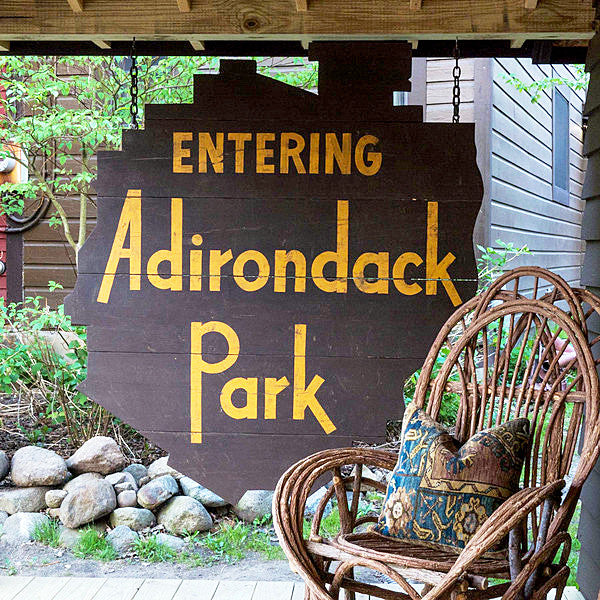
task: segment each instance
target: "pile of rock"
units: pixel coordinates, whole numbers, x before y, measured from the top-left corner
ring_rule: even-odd
[[[212,513],[229,510],[225,500],[195,481],[168,466],[168,457],[160,458],[147,467],[141,464],[129,464],[118,444],[111,437],[97,436],[84,443],[71,457],[66,460],[53,451],[35,446],[23,447],[16,451],[11,462],[0,450],[0,481],[10,474],[14,486],[0,486],[0,522],[3,526],[3,539],[12,542],[30,540],[36,526],[51,517],[59,519],[62,525],[61,542],[66,546],[74,546],[78,537],[77,528],[91,524],[104,530],[108,527],[112,528],[107,537],[118,551],[131,545],[141,531],[157,526],[169,534],[163,534],[171,547],[178,544],[168,537],[207,531],[213,527]],[[248,491],[233,509],[240,518],[251,521],[271,512],[272,491]]]

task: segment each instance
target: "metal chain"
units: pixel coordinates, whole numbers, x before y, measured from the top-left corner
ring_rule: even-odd
[[[454,81],[452,102],[453,108],[453,114],[452,123],[459,123],[460,119],[460,84],[461,68],[459,64],[460,53],[457,38],[455,45],[453,55],[455,61],[455,65],[452,73]]]
[[[138,118],[138,72],[137,59],[135,49],[135,36],[132,41],[130,60],[131,59],[129,74],[130,74],[130,88],[131,102],[130,106],[131,126],[134,129],[139,129]]]

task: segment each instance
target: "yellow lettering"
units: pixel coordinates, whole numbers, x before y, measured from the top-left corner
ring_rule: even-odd
[[[309,172],[312,174],[319,174],[319,161],[320,133],[310,133],[310,145],[309,168]]]
[[[305,142],[303,137],[296,133],[281,133],[281,140],[280,167],[280,173],[289,173],[289,164],[290,158],[292,159],[297,172],[300,174],[305,174],[306,170],[299,154],[305,149]],[[290,146],[290,142],[294,142],[294,147]]]
[[[416,253],[412,252],[407,252],[400,255],[394,264],[392,271],[393,283],[399,292],[405,295],[415,295],[422,291],[422,287],[415,282],[411,284],[407,284],[405,281],[405,269],[408,264],[414,264],[415,266],[419,266],[423,263],[423,259]]]
[[[351,133],[342,133],[342,148],[339,144],[336,133],[325,133],[325,174],[333,174],[333,165],[335,160],[342,174],[351,174]]]
[[[292,262],[295,268],[294,277],[294,292],[305,292],[306,288],[306,259],[302,252],[295,250],[288,251],[282,250],[275,250],[274,287],[274,292],[285,292],[287,281],[287,265]]]
[[[155,252],[150,256],[147,266],[148,279],[153,286],[159,289],[170,289],[174,291],[182,291],[182,233],[183,211],[183,203],[182,198],[171,198],[171,248],[159,250]],[[164,277],[158,273],[158,268],[162,262],[168,262],[171,266],[171,275]]]
[[[371,151],[366,153],[367,162],[365,162],[365,147],[368,145],[375,145],[380,141],[377,137],[370,135],[365,135],[360,138],[357,143],[355,149],[355,163],[360,173],[367,176],[375,175],[380,169],[382,162],[382,156],[381,152],[377,152]]]
[[[183,165],[182,159],[191,157],[191,152],[189,148],[183,148],[183,141],[190,141],[194,138],[192,132],[173,132],[173,173],[193,173],[193,166],[189,164]]]
[[[389,253],[385,252],[376,253],[368,252],[360,255],[356,261],[353,268],[353,279],[356,286],[360,291],[369,294],[388,294],[389,288],[388,280],[389,276]],[[365,267],[369,264],[375,264],[377,267],[377,281],[369,281],[365,278],[364,273]]]
[[[198,166],[199,164],[199,173],[207,173],[207,158],[209,156],[211,163],[214,173],[223,173],[223,160],[224,138],[224,133],[216,133],[216,143],[214,143],[210,133],[201,131],[198,135],[199,149]]]
[[[315,375],[308,386],[306,388],[306,324],[295,324],[294,352],[294,372],[293,395],[293,420],[304,420],[307,407],[309,408],[327,435],[337,429],[319,402],[316,398],[315,394],[325,380],[320,375]]]
[[[245,161],[245,143],[253,138],[251,133],[228,133],[228,140],[235,142],[235,173],[244,173]]]
[[[283,390],[289,386],[289,381],[286,377],[278,378],[280,379],[267,377],[265,380],[265,408],[264,419],[276,419],[276,407],[277,395]]]
[[[221,406],[226,414],[233,419],[257,419],[258,415],[258,405],[257,401],[258,393],[258,378],[248,378],[238,377],[230,380],[225,384],[221,392],[220,399]],[[232,395],[237,390],[244,390],[246,393],[246,404],[242,407],[236,407],[232,401]]]
[[[275,133],[256,133],[256,173],[274,173],[275,168],[273,164],[268,164],[264,161],[269,158],[273,158],[274,154],[274,149],[265,147],[267,142],[275,140]]]
[[[209,257],[209,291],[221,291],[221,269],[225,264],[233,259],[232,251],[230,249],[224,252],[217,250],[211,250]]]
[[[266,257],[261,252],[253,250],[248,250],[241,253],[236,259],[233,266],[233,273],[234,279],[238,286],[245,291],[251,292],[259,290],[267,283],[270,273],[270,266]],[[244,274],[244,266],[248,261],[252,261],[257,264],[259,271],[258,276],[253,280],[248,280]]]
[[[202,262],[203,250],[190,250],[190,291],[201,291],[202,287]],[[195,246],[200,246],[203,240],[202,236],[199,234],[192,235],[192,244]]]
[[[462,301],[448,273],[448,268],[456,258],[452,253],[447,253],[440,263],[438,260],[438,236],[439,232],[438,215],[438,202],[427,202],[427,237],[426,260],[426,295],[437,295],[437,283],[439,278],[453,305],[458,306]]]
[[[202,373],[214,374],[223,372],[231,367],[236,361],[240,351],[240,344],[239,339],[235,331],[225,323],[216,321],[208,322],[191,322],[190,397],[191,431],[191,443],[202,443]],[[223,336],[227,342],[228,348],[227,355],[219,361],[213,363],[205,361],[202,354],[202,337],[208,333],[217,333]]]
[[[108,302],[118,265],[121,259],[129,260],[130,282],[130,290],[140,290],[141,282],[141,190],[129,189],[124,202],[111,249],[97,298],[97,302],[104,303]],[[129,232],[129,248],[124,247],[125,239]]]
[[[328,292],[347,293],[348,261],[348,239],[349,217],[349,202],[341,200],[337,202],[337,248],[335,252],[331,251],[325,251],[316,256],[311,267],[311,275],[316,286],[323,291]],[[327,280],[324,276],[324,266],[329,262],[336,262],[336,278],[332,281]]]

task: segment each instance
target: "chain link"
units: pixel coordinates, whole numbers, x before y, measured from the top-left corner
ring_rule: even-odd
[[[452,123],[459,123],[460,119],[460,84],[461,68],[459,64],[460,53],[457,38],[455,45],[453,55],[455,63],[452,73],[454,81],[453,88],[453,94],[452,98],[453,112]]]
[[[131,59],[129,74],[130,74],[130,88],[131,102],[130,106],[131,124],[132,129],[139,129],[138,118],[138,73],[137,58],[135,48],[135,36],[132,42],[130,59]]]

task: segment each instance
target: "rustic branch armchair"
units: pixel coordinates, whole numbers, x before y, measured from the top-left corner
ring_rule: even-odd
[[[559,599],[568,578],[571,541],[568,529],[583,485],[600,452],[599,385],[593,351],[600,337],[588,340],[588,321],[600,315],[600,300],[587,291],[570,288],[560,277],[539,268],[520,268],[503,275],[486,292],[461,306],[442,328],[424,362],[412,401],[436,420],[444,403],[458,401],[454,437],[462,443],[479,431],[525,415],[530,420],[532,435],[519,491],[507,499],[474,534],[461,552],[384,536],[367,527],[378,520],[375,514],[359,516],[361,492],[374,489],[385,494],[386,483],[365,476],[366,467],[393,470],[398,455],[394,452],[361,448],[346,448],[316,453],[292,466],[280,479],[273,501],[274,522],[282,546],[293,569],[306,580],[306,600],[337,600],[342,590],[350,600],[359,592],[386,599],[409,600],[447,598],[462,600],[501,597],[507,600],[541,599],[554,588]],[[331,476],[332,483],[316,509],[307,538],[303,535],[306,501],[315,483]],[[323,538],[320,531],[326,505],[334,497],[337,501],[341,524],[338,536]],[[385,575],[401,586],[398,592],[360,577],[357,566]],[[503,552],[489,552],[504,540]],[[424,583],[419,593],[411,582]],[[577,465],[573,462],[582,436]]]

